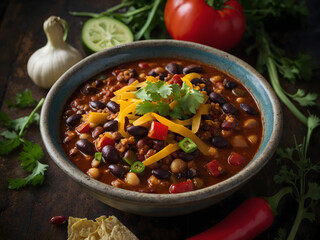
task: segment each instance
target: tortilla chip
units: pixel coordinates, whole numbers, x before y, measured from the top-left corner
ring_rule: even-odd
[[[68,226],[68,240],[138,240],[138,238],[126,227],[114,216],[109,216],[108,219],[105,215],[95,219],[96,221],[89,220],[85,218],[77,218],[69,217]]]

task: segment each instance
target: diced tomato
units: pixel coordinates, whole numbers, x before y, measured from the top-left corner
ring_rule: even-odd
[[[90,131],[90,123],[88,122],[84,122],[82,123],[75,128],[75,130],[79,133],[89,133]]]
[[[234,152],[233,152],[229,155],[228,160],[229,164],[236,166],[238,166],[242,164],[245,160],[245,159],[241,154]]]
[[[146,62],[140,62],[138,65],[139,67],[143,69],[149,67],[149,64]]]
[[[169,192],[172,193],[180,193],[192,191],[194,190],[194,187],[192,181],[189,179],[186,181],[173,184],[172,183],[169,189]]]
[[[114,146],[115,142],[113,139],[106,135],[105,135],[98,141],[97,148],[100,151],[104,146],[109,145]]]
[[[160,140],[166,140],[167,138],[168,130],[168,126],[165,125],[155,121],[153,121],[150,128],[148,135],[149,138]]]
[[[219,163],[217,160],[213,160],[211,161],[205,165],[205,166],[209,172],[212,176],[218,176],[222,174],[224,169],[223,168]]]
[[[173,84],[179,84],[181,86],[183,82],[182,83],[181,76],[183,75],[179,75],[175,74],[168,82],[168,83]]]

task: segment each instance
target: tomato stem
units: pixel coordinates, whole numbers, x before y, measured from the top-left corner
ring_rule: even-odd
[[[268,203],[275,217],[277,214],[277,208],[280,200],[287,194],[292,192],[292,189],[289,187],[284,187],[286,188],[282,188],[279,192],[274,195],[273,196],[264,198]]]
[[[206,0],[207,5],[210,5],[208,6],[215,8],[213,9],[219,10],[223,9],[225,7],[225,3],[229,0]]]

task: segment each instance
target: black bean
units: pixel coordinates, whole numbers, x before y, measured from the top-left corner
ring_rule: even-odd
[[[201,73],[203,70],[201,66],[199,65],[193,64],[191,64],[183,68],[183,73],[186,74],[195,72],[196,73]]]
[[[224,137],[220,136],[214,136],[211,140],[213,146],[217,147],[218,148],[223,148],[229,145],[229,143]]]
[[[246,96],[247,92],[246,94],[246,91],[238,88],[234,88],[232,91],[232,92],[235,96],[242,97]]]
[[[119,178],[124,178],[124,176],[127,172],[127,170],[121,166],[114,164],[110,164],[108,168],[109,168],[112,174]]]
[[[96,88],[89,84],[87,84],[81,89],[81,93],[84,95],[94,94],[96,92]]]
[[[237,87],[238,84],[236,82],[232,81],[227,81],[225,85],[226,88],[229,89],[233,89],[233,88]]]
[[[205,80],[202,78],[195,78],[191,80],[191,83],[194,84],[200,84],[205,83]]]
[[[119,162],[120,159],[119,154],[116,148],[110,145],[107,145],[103,147],[102,151],[102,155],[105,161],[112,163],[116,163]]]
[[[128,128],[127,131],[130,134],[136,137],[143,137],[147,136],[148,132],[148,129],[144,127],[140,126],[132,126]]]
[[[91,101],[89,104],[90,107],[95,110],[102,109],[106,108],[105,107],[105,104],[99,101]]]
[[[103,84],[102,78],[101,80],[99,79],[97,80],[95,80],[96,87],[101,87]]]
[[[167,76],[169,74],[165,73],[159,73],[159,78],[160,80],[164,80]]]
[[[165,68],[169,73],[174,74],[181,74],[182,72],[182,67],[179,65],[175,63],[171,62],[172,63],[168,63]]]
[[[158,74],[159,73],[156,73],[153,69],[147,74],[150,76],[156,77]]]
[[[103,127],[99,126],[97,126],[97,128],[96,126],[92,132],[92,137],[94,138],[98,138],[100,134],[104,132],[104,131]]]
[[[243,103],[239,105],[241,106],[240,107],[246,112],[251,115],[258,115],[257,109],[256,111],[252,106],[251,106],[248,104]]]
[[[134,69],[130,69],[129,72],[130,73],[132,78],[138,77],[136,76],[138,75],[136,70]]]
[[[231,103],[226,103],[222,105],[222,110],[223,108],[224,113],[230,114],[234,114],[238,111],[237,110]]]
[[[152,172],[152,174],[156,177],[160,179],[168,179],[170,176],[170,172],[166,170],[162,169],[153,169]]]
[[[118,121],[116,120],[111,120],[107,122],[103,125],[104,130],[106,131],[110,131],[112,132],[117,130],[118,128]]]
[[[154,145],[163,146],[164,146],[164,141],[162,140],[153,139],[152,141]]]
[[[213,115],[203,115],[201,116],[202,120],[214,120],[212,116]]]
[[[199,173],[197,169],[192,168],[188,169],[188,170],[186,174],[187,178],[192,178],[198,175]]]
[[[81,114],[74,114],[70,116],[66,119],[66,124],[69,126],[73,127],[77,125],[80,121],[82,116]]]
[[[117,103],[113,101],[109,101],[106,106],[107,106],[107,107],[111,112],[115,113],[119,112],[120,108],[120,105]]]
[[[210,95],[211,91],[208,87],[205,87],[200,90],[203,91],[207,92],[207,95]]]
[[[209,96],[211,101],[215,103],[219,103],[221,105],[226,103],[226,101],[220,94],[215,92],[211,92]]]
[[[81,139],[76,142],[76,148],[85,154],[89,155],[93,155],[95,151],[94,148],[93,144],[90,141],[86,139]]]
[[[193,160],[195,156],[193,154],[184,152],[185,151],[179,151],[178,155],[179,157],[180,158],[185,161],[189,161]]]

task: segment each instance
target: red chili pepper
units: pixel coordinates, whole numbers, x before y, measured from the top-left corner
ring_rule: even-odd
[[[229,164],[236,166],[238,166],[242,164],[245,160],[245,159],[241,154],[234,152],[233,152],[229,155],[228,160]]]
[[[194,187],[192,181],[189,179],[186,181],[173,184],[172,183],[169,189],[169,192],[172,193],[180,193],[192,191],[194,190]]]
[[[278,203],[284,195],[293,191],[288,187],[281,190],[274,196],[266,199],[256,197],[250,198],[244,202],[219,223],[211,228],[199,234],[187,239],[188,240],[248,240],[253,239],[263,232],[271,226],[274,220],[276,214],[276,210]]]
[[[90,123],[86,122],[84,122],[82,123],[75,128],[76,131],[80,133],[89,133],[90,131]]]
[[[218,176],[222,174],[223,172],[223,168],[219,163],[217,160],[213,160],[211,161],[205,165],[205,166],[209,172],[212,176]]]
[[[98,150],[100,151],[104,146],[109,145],[114,146],[115,142],[116,141],[112,139],[105,135],[99,140],[99,141],[97,145]]]
[[[155,121],[153,121],[150,128],[148,135],[149,138],[160,140],[166,140],[167,138],[168,130],[168,126],[165,125]]]
[[[184,76],[182,75],[175,74],[168,82],[168,83],[173,84],[179,84],[181,86],[183,82],[182,83],[181,76]]]

